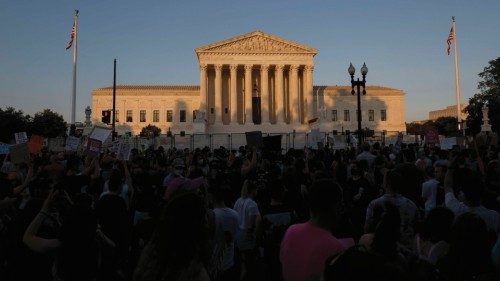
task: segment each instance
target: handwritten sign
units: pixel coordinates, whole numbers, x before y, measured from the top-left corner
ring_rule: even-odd
[[[76,151],[78,148],[80,143],[80,139],[76,137],[72,136],[70,136],[66,139],[66,143],[65,150],[70,151]]]
[[[442,140],[441,141],[440,145],[441,149],[446,149],[444,150],[451,149],[452,149],[454,145],[457,145],[457,138],[455,137],[451,137],[449,138],[445,138]]]
[[[86,151],[88,155],[95,156],[99,156],[102,144],[103,143],[99,140],[97,140],[90,138],[87,143],[87,149]]]
[[[16,144],[20,144],[28,142],[28,140],[26,132],[17,132],[19,133],[15,133],[15,136]]]
[[[121,160],[125,160],[128,161],[130,157],[130,153],[132,148],[132,145],[129,139],[122,139],[119,144],[118,146],[117,153],[117,159]]]
[[[28,147],[26,143],[21,143],[23,144],[17,144],[10,147],[10,154],[11,160],[14,164],[18,164],[25,163],[29,162],[29,154]]]
[[[263,147],[262,132],[260,131],[254,131],[250,132],[246,132],[246,139],[247,145],[250,149],[252,147],[261,148]]]
[[[28,143],[28,148],[29,152],[33,154],[37,154],[42,150],[44,139],[42,136],[36,135],[33,134],[30,139]]]
[[[429,129],[425,131],[425,143],[428,144],[438,144],[440,143],[439,139],[439,135],[437,130],[433,129]]]
[[[8,144],[2,144],[4,143],[0,144],[0,155],[4,155],[9,153],[10,149],[10,145]]]
[[[111,133],[111,130],[106,128],[96,127],[95,127],[90,135],[91,140],[92,139],[101,141],[101,143],[103,143],[107,140]]]

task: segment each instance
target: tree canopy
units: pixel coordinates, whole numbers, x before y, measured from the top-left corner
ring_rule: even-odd
[[[160,135],[161,131],[161,129],[154,125],[153,125],[150,124],[145,127],[143,127],[140,133],[140,136],[143,137],[157,137]]]
[[[28,131],[29,125],[30,127],[31,118],[29,115],[25,115],[22,110],[17,110],[12,107],[8,107],[4,109],[0,108],[0,128],[2,128],[0,131],[0,141],[6,143],[10,143],[14,138],[14,134],[18,132]]]
[[[63,117],[59,114],[49,109],[46,109],[41,112],[36,113],[31,123],[31,132],[34,134],[41,135],[47,138],[53,138],[61,136],[65,136],[67,129],[67,125]]]
[[[423,123],[414,122],[407,124],[406,128],[407,134],[412,134],[423,135],[427,130],[432,128],[437,130],[439,134],[447,136],[458,136],[462,134],[457,130],[458,126],[458,122],[456,117],[441,117],[435,120],[429,120]]]
[[[490,123],[494,132],[499,133],[500,131],[500,57],[496,58],[496,59],[489,61],[489,65],[485,67],[483,71],[477,75],[482,79],[478,84],[479,93],[476,93],[469,101],[469,105],[463,110],[468,113],[467,124],[468,132],[475,135],[480,132],[483,116],[482,109],[486,103],[489,115]]]

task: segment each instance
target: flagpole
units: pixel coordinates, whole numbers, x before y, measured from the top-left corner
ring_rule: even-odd
[[[460,93],[460,89],[459,70],[458,61],[457,44],[456,27],[455,18],[456,17],[452,16],[453,37],[454,45],[454,65],[455,77],[456,99],[456,100],[457,121],[460,127],[461,121],[461,114]],[[462,127],[463,129],[464,125],[463,123]]]
[[[72,87],[71,106],[71,124],[75,124],[76,99],[76,88],[77,66],[77,53],[78,31],[78,15],[79,11],[75,10],[74,20],[75,28],[75,32],[73,46],[73,83]]]

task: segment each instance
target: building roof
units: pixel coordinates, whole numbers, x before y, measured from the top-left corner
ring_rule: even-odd
[[[197,85],[118,85],[117,84],[116,89],[125,90],[159,90],[188,91],[199,91],[200,87]],[[93,90],[96,91],[104,91],[111,90],[114,88],[111,86],[106,86],[108,87],[103,87],[95,89]]]
[[[318,51],[314,48],[275,36],[261,31],[255,31],[236,36],[206,45],[196,48],[195,52],[199,58],[199,53],[221,53],[219,52],[228,53],[303,53],[315,55]]]

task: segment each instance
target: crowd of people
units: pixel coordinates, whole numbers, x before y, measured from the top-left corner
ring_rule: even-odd
[[[0,280],[55,280],[59,281],[122,280],[153,281],[180,280],[268,280],[272,281],[357,280],[500,280],[500,150],[494,146],[469,149],[456,147],[450,151],[431,146],[403,145],[399,146],[364,143],[361,147],[335,150],[326,147],[319,149],[290,149],[284,153],[251,147],[185,150],[152,148],[141,151],[133,148],[129,161],[119,160],[107,150],[97,157],[70,153],[44,151],[31,157],[29,162],[15,165],[4,154],[0,177]]]

